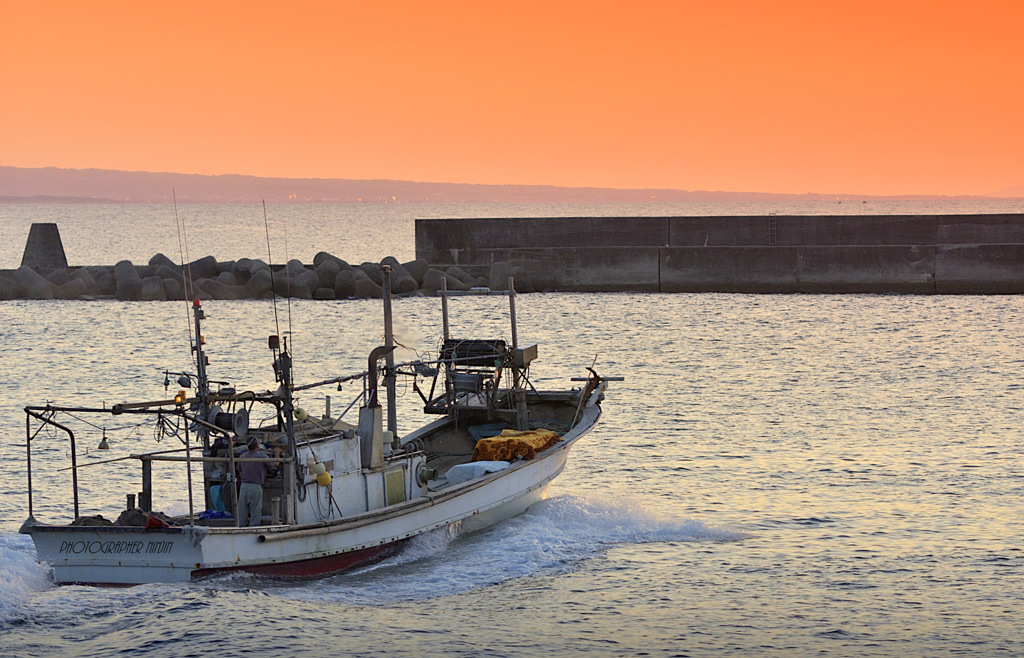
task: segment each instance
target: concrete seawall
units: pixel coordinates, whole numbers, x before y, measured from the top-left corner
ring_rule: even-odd
[[[125,300],[246,299],[280,296],[327,300],[383,296],[380,263],[392,266],[392,295],[435,295],[442,286],[455,290],[481,286],[503,289],[511,274],[519,291],[662,292],[1024,294],[1024,215],[932,215],[928,216],[778,216],[622,218],[549,218],[416,220],[416,260],[401,264],[390,256],[377,263],[352,264],[323,251],[309,263],[268,264],[256,258],[222,262],[209,255],[183,267],[158,253],[144,266],[122,261],[113,266],[68,266],[56,224],[33,224],[20,269],[0,271],[0,299],[86,299],[113,298]]]
[[[531,274],[533,288],[569,291],[898,293],[933,294],[1024,294],[1024,215],[838,216],[750,216],[631,218],[560,218],[416,220],[416,257],[442,267],[453,265],[478,274],[501,262]]]

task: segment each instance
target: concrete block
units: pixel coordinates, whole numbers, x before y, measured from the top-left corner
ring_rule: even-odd
[[[162,279],[173,279],[178,281],[183,284],[184,278],[179,267],[170,267],[164,264],[156,265],[153,275],[161,278]]]
[[[77,300],[87,295],[86,285],[81,279],[71,279],[62,285],[54,287],[54,299]]]
[[[186,287],[186,293],[190,299],[198,299],[202,301],[206,301],[216,299],[210,291],[205,288],[211,284],[211,279],[200,278],[191,281],[191,285]],[[218,284],[213,281],[214,289]]]
[[[352,266],[347,263],[347,262],[340,258],[325,251],[321,251],[314,256],[313,263],[314,268],[319,267],[323,262],[332,261],[339,265],[339,269],[345,269]]]
[[[436,295],[445,283],[448,290],[468,290],[470,286],[458,279],[436,268],[429,268],[424,275],[421,289],[430,295]]]
[[[456,265],[452,265],[445,269],[445,273],[450,278],[454,278],[466,286],[471,287],[475,281],[476,277],[463,269]]]
[[[103,294],[98,284],[90,271],[85,268],[76,269],[72,274],[72,278],[81,281],[85,289],[84,295],[91,296],[95,296]]]
[[[316,272],[308,268],[296,258],[288,262],[284,270],[286,282],[286,286],[291,285],[292,287],[305,288],[309,290],[309,297],[305,297],[305,294],[293,294],[290,296],[300,296],[304,298],[311,298],[313,290],[320,286],[320,279]]]
[[[53,299],[55,292],[55,286],[30,267],[23,265],[13,272],[13,278],[17,285],[19,297],[23,298],[40,300]]]
[[[113,273],[113,268],[108,266],[87,266],[80,269],[88,272],[95,281],[102,295],[114,295],[116,290],[116,285]]]
[[[142,301],[166,301],[167,299],[162,280],[157,276],[151,276],[142,280],[140,290],[139,299]]]
[[[422,283],[423,276],[430,265],[425,259],[420,258],[401,264],[409,274],[418,284]]]
[[[120,300],[131,300],[136,301],[140,298],[142,280],[139,275],[134,265],[129,260],[123,260],[114,265],[115,293]]]
[[[357,297],[356,277],[353,271],[351,269],[339,271],[334,282],[334,291],[336,299],[345,299]]]
[[[391,266],[391,291],[396,294],[409,293],[419,288],[419,283],[393,256],[389,256],[382,259],[381,264]]]
[[[211,256],[205,256],[186,265],[184,269],[185,274],[195,280],[216,277],[219,272],[218,263],[215,257]]]
[[[353,268],[362,272],[374,283],[378,286],[383,286],[383,278],[379,263],[365,262]]]
[[[56,286],[60,286],[71,280],[71,276],[67,269],[57,269],[49,272],[44,275],[46,279]]]
[[[360,298],[375,298],[379,299],[383,297],[383,291],[382,286],[373,280],[362,267],[356,267],[352,272],[355,278],[356,292],[355,297]]]
[[[243,284],[246,289],[248,298],[262,298],[272,293],[272,285],[271,272],[269,267],[254,269],[249,279]]]
[[[250,294],[247,286],[230,283],[226,283],[218,278],[216,279],[206,279],[202,280],[202,288],[211,294],[214,300],[237,300],[250,298]]]
[[[500,261],[491,264],[488,279],[488,287],[493,290],[508,290],[508,281],[512,268],[507,262]]]
[[[320,288],[330,288],[333,292],[334,283],[338,273],[342,270],[339,262],[335,259],[325,259],[320,264],[316,265],[314,270],[318,277],[318,284]]]
[[[313,294],[313,299],[320,300],[332,300],[336,299],[335,294],[333,288],[317,288]]]
[[[277,296],[282,297],[289,298],[312,299],[312,295],[313,289],[296,280],[291,279],[287,277],[275,277],[274,282],[274,291]]]
[[[536,291],[532,275],[524,268],[520,266],[515,266],[511,268],[509,273],[513,280],[516,292],[521,293],[532,293]],[[508,289],[508,282],[506,282],[504,289]]]
[[[183,284],[177,279],[173,278],[166,278],[161,280],[164,291],[164,295],[167,300],[185,300]]]
[[[174,269],[181,270],[180,266],[175,262],[165,255],[161,253],[157,253],[149,260],[148,265],[156,268],[162,266]]]
[[[44,269],[67,268],[68,264],[57,224],[53,223],[33,223],[30,228],[22,260],[20,265],[36,269]]]

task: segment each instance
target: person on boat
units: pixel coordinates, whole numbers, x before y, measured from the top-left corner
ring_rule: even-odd
[[[226,477],[230,467],[225,463],[217,463],[211,471],[210,502],[212,511],[226,512],[234,508],[234,496],[229,486],[232,482],[232,478]],[[219,435],[211,447],[211,457],[225,458],[229,456],[229,451],[239,444],[241,440],[237,435],[231,437],[230,441],[223,435]]]
[[[267,475],[275,474],[279,462],[265,462],[243,461],[237,465],[241,485],[239,492],[237,516],[239,527],[260,525],[262,516],[263,484]],[[248,451],[241,455],[242,459],[268,458],[267,454],[261,451],[258,440],[254,437],[250,437],[248,443]],[[275,448],[275,457],[279,456],[279,448]]]

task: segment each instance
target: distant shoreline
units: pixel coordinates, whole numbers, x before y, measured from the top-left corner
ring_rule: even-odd
[[[74,204],[127,203],[252,203],[262,201],[273,203],[438,203],[637,203],[807,201],[862,202],[885,201],[988,200],[1024,198],[1024,188],[1011,188],[994,195],[873,195],[830,193],[778,193],[656,189],[630,189],[536,185],[496,185],[379,180],[271,178],[241,175],[217,175],[135,172],[94,169],[26,168],[0,166],[0,204]]]

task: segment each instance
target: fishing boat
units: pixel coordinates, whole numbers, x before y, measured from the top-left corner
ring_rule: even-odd
[[[292,360],[286,341],[273,334],[268,341],[277,390],[264,392],[242,391],[208,376],[203,331],[205,312],[199,299],[192,302],[189,334],[196,372],[173,373],[182,389],[172,398],[91,408],[48,405],[25,407],[29,516],[20,530],[32,537],[39,561],[49,566],[57,584],[118,585],[188,581],[226,572],[308,578],[338,572],[382,558],[416,536],[432,532],[473,532],[518,514],[544,497],[549,485],[563,469],[572,446],[599,422],[607,383],[622,377],[601,377],[590,367],[588,376],[571,378],[564,390],[536,390],[529,372],[539,353],[536,345],[519,345],[516,326],[516,296],[511,278],[507,290],[439,291],[444,331],[436,357],[395,364],[391,314],[390,269],[384,264],[384,343],[370,352],[366,371],[301,385],[292,381]],[[81,428],[98,428],[97,423],[79,423],[91,413],[128,417],[180,438],[182,448],[140,453],[98,462],[78,463]],[[72,496],[71,523],[48,523],[34,516],[32,454],[41,440],[61,440],[66,436]],[[507,295],[512,340],[451,337],[449,330],[449,302],[460,295]],[[120,503],[80,501],[81,478],[103,477],[103,467],[123,467],[126,460],[137,460],[141,469],[141,491],[135,476],[123,482],[124,510],[115,522],[94,513]],[[260,512],[253,524],[241,527],[237,510],[238,472],[248,463],[267,469]],[[315,417],[298,404],[315,388],[361,382],[356,399],[341,414],[332,415],[328,398],[324,413]],[[162,515],[154,497],[153,464],[185,470],[184,476],[161,478],[161,491],[171,482],[182,482],[176,501],[188,501],[188,514]],[[408,377],[424,405],[416,429],[401,436],[397,423],[396,380]],[[255,438],[257,451],[244,446]]]

